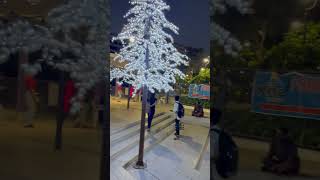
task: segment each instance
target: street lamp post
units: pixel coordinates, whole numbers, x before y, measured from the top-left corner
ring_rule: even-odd
[[[314,0],[313,5],[305,9],[304,18],[304,29],[303,44],[306,51],[306,47],[307,33],[307,20],[309,11],[310,11],[315,8],[318,3],[319,0]],[[300,144],[302,145],[304,140],[306,125],[307,127],[307,120],[305,120],[304,123],[302,131],[300,138]],[[306,53],[305,51],[304,56],[305,62],[306,60]]]
[[[203,64],[204,62],[205,67],[210,64],[210,57],[207,57],[203,59]]]

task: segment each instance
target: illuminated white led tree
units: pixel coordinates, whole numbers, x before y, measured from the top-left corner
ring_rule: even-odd
[[[126,82],[134,86],[136,90],[142,88],[143,88],[143,97],[141,121],[141,126],[138,161],[135,166],[139,168],[144,167],[143,158],[144,141],[145,119],[145,110],[148,91],[153,92],[156,90],[160,91],[163,90],[166,92],[173,90],[172,86],[176,81],[176,77],[184,78],[185,75],[177,68],[181,65],[187,65],[188,57],[178,52],[178,51],[174,46],[174,41],[172,36],[167,31],[171,31],[178,35],[178,27],[173,24],[166,19],[164,12],[171,8],[162,0],[131,0],[130,2],[133,7],[124,17],[127,18],[128,23],[123,28],[121,32],[112,40],[120,40],[124,46],[116,58],[121,63],[126,62],[123,68],[119,68],[111,70],[111,78],[116,77],[121,78],[123,82]]]
[[[89,90],[93,88],[99,81],[105,77],[106,65],[107,47],[109,46],[108,31],[109,24],[108,17],[109,12],[108,7],[108,0],[71,0],[64,4],[54,9],[49,12],[47,21],[50,28],[51,33],[54,34],[58,32],[62,32],[64,39],[62,40],[51,38],[44,50],[44,60],[50,65],[60,70],[65,71],[70,73],[71,77],[75,82],[77,93],[72,100],[72,105],[71,112],[75,112],[79,111],[81,105],[80,102]],[[73,58],[67,58],[62,55],[66,52],[73,54]],[[73,37],[75,33],[84,33],[78,38]]]
[[[71,0],[50,11],[46,20],[47,22],[46,26],[33,25],[25,21],[19,20],[5,24],[0,23],[0,65],[9,59],[9,55],[17,52],[22,49],[29,53],[41,50],[44,55],[39,59],[33,60],[33,64],[24,64],[25,71],[31,71],[37,73],[42,70],[40,64],[45,63],[56,69],[70,73],[72,79],[76,82],[77,93],[73,99],[71,111],[76,112],[80,110],[80,101],[86,94],[97,82],[105,77],[107,49],[109,45],[108,32],[109,22],[107,18],[109,13],[108,6],[108,0]],[[82,27],[86,27],[84,35],[80,40],[73,37],[76,30],[77,34]],[[67,53],[72,54],[72,58],[64,56]]]
[[[184,74],[177,68],[181,65],[187,65],[188,57],[180,53],[173,45],[174,41],[172,36],[165,31],[170,30],[178,35],[178,27],[177,27],[166,19],[163,11],[169,10],[171,8],[161,0],[133,0],[129,2],[134,6],[124,17],[128,18],[128,22],[123,28],[120,34],[112,40],[120,40],[124,45],[116,59],[120,62],[124,62],[127,64],[121,69],[112,69],[111,74],[112,78],[116,77],[121,78],[126,82],[132,85],[138,89],[145,86],[152,92],[156,90],[161,91],[161,90],[168,91],[173,90],[172,86],[176,81],[175,77],[179,76],[179,77],[184,78]]]
[[[27,53],[36,51],[40,49],[46,41],[46,36],[47,38],[48,31],[46,28],[36,25],[32,25],[26,21],[19,20],[8,24],[0,24],[0,64],[3,63],[8,60],[10,54],[12,54],[16,53],[20,50],[24,49]]]

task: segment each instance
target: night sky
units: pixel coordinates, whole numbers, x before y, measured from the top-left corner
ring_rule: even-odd
[[[208,0],[166,0],[167,4],[171,7],[170,11],[166,11],[166,16],[169,21],[173,23],[180,28],[178,37],[171,33],[177,43],[187,46],[190,46],[196,48],[204,48],[208,56],[210,47],[209,40],[210,37],[209,32],[209,24],[210,20],[209,15],[209,4]],[[112,0],[111,8],[112,24],[112,33],[119,33],[126,21],[123,16],[131,7],[128,0]]]

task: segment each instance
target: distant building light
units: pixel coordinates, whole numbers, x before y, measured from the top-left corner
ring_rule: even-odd
[[[209,61],[209,58],[204,58],[203,61],[205,63],[209,63],[210,59]]]

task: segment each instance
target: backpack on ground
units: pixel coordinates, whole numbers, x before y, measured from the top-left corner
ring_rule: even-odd
[[[215,163],[216,163],[216,169],[219,175],[224,178],[228,178],[228,177],[236,175],[238,168],[238,148],[236,144],[232,138],[229,134],[222,130],[213,129],[219,134],[219,155]]]
[[[177,114],[179,118],[185,117],[184,116],[184,107],[183,106],[179,101],[178,106],[178,110]]]

